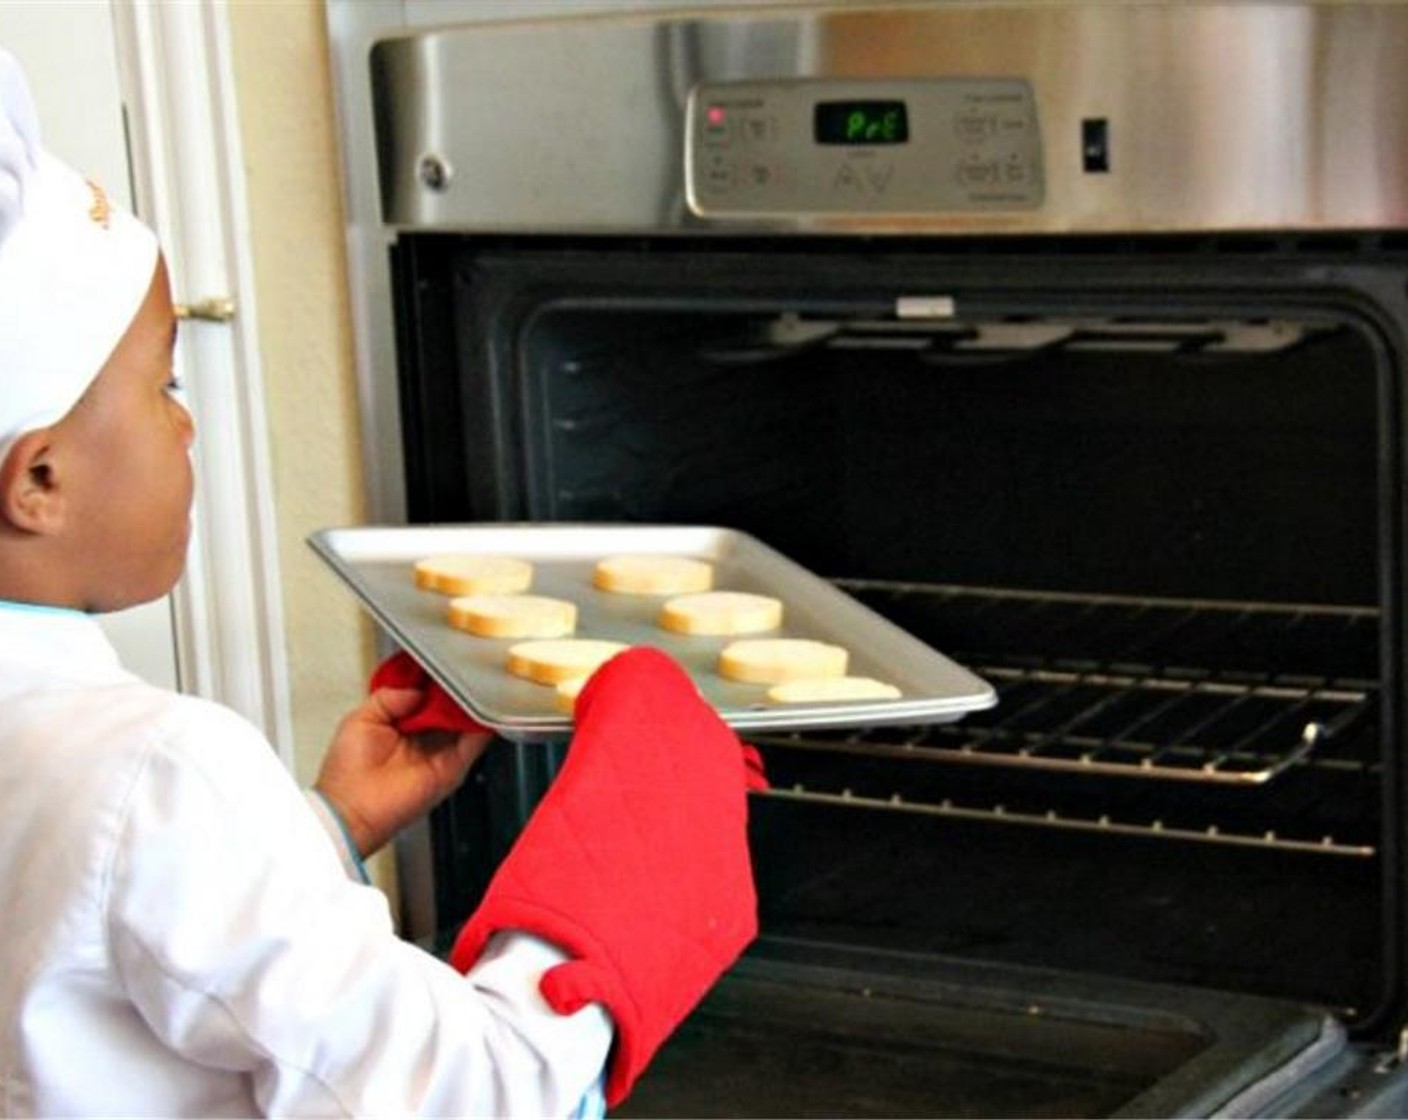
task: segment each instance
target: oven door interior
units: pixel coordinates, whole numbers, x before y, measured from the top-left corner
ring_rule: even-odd
[[[1270,253],[1264,246],[1043,254],[1008,244],[938,250],[892,244],[513,243],[419,234],[398,243],[400,388],[410,520],[719,523],[749,532],[805,564],[996,684],[998,707],[948,726],[758,736],[774,788],[754,801],[752,828],[765,941],[682,1028],[631,1107],[655,1114],[1194,1114],[1286,1108],[1287,1068],[1301,1087],[1355,1062],[1344,1042],[1383,1049],[1403,1019],[1401,744],[1404,264],[1383,253]],[[553,769],[552,746],[505,752],[434,819],[438,921],[452,926],[467,910]]]
[[[1076,977],[921,955],[847,951],[820,944],[772,939],[763,941],[713,991],[670,1039],[617,1116],[845,1116],[849,1117],[1134,1116],[1252,1115],[1272,1105],[1284,1116],[1285,1092],[1336,1068],[1347,1052],[1343,1028],[1331,1017],[1306,1007],[1193,990],[1114,982],[1094,986]]]

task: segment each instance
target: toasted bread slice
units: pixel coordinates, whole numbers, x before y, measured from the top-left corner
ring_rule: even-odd
[[[846,673],[849,655],[845,648],[814,640],[777,638],[773,639],[748,639],[732,642],[721,651],[718,662],[720,675],[732,680],[747,683],[774,684],[793,680],[843,677]]]
[[[414,565],[415,586],[453,596],[484,594],[511,594],[527,590],[532,583],[533,567],[531,563],[514,557],[471,554],[443,554],[422,559]]]
[[[508,652],[507,667],[510,673],[539,683],[553,685],[572,677],[587,676],[601,664],[629,647],[625,644],[606,640],[561,638],[523,642],[511,647]]]
[[[679,556],[641,554],[610,556],[598,562],[594,570],[593,583],[598,589],[615,593],[645,595],[677,595],[710,590],[713,584],[713,565],[705,561]]]
[[[448,617],[451,625],[481,637],[498,638],[556,638],[573,634],[577,620],[577,606],[572,602],[543,596],[513,594],[509,595],[473,595],[454,598],[449,602]]]

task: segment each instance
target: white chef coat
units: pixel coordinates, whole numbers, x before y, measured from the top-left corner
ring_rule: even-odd
[[[0,604],[0,1028],[0,1109],[7,1115],[57,1114],[206,1117],[240,1115],[562,1115],[599,1106],[599,1077],[611,1041],[611,1021],[597,1005],[567,1017],[551,1012],[536,989],[542,971],[564,958],[557,949],[524,934],[501,935],[467,977],[395,935],[384,895],[345,874],[337,845],[258,731],[227,708],[153,687],[124,671],[96,621],[78,612]]]

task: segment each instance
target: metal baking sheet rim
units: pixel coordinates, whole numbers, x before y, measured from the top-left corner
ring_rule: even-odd
[[[418,526],[360,526],[322,529],[306,538],[312,548],[396,642],[412,654],[439,683],[473,715],[506,739],[525,741],[559,739],[571,735],[573,724],[568,714],[503,714],[490,710],[463,679],[462,666],[449,666],[368,584],[358,565],[368,554],[353,555],[347,544],[393,540],[400,542],[388,557],[382,547],[376,561],[407,564],[436,552],[481,551],[539,561],[574,559],[636,551],[698,556],[718,564],[720,547],[733,549],[782,571],[786,582],[825,600],[830,610],[859,619],[889,643],[909,646],[911,653],[939,673],[964,685],[948,695],[893,700],[781,706],[715,706],[723,720],[737,731],[772,731],[951,722],[996,704],[997,694],[990,684],[762,542],[740,531],[714,526],[544,523],[468,523]],[[746,589],[776,593],[787,602],[797,597],[767,579]],[[671,653],[678,637],[657,629],[650,643]],[[856,652],[845,638],[823,627],[808,635],[842,644]],[[429,593],[414,588],[408,576],[403,586],[421,597]],[[882,669],[864,674],[893,678]],[[582,548],[583,540],[598,541],[596,547]]]

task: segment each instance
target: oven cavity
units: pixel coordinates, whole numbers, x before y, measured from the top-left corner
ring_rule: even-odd
[[[1316,1001],[1357,1022],[1375,1015],[1384,979],[1385,818],[1398,764],[1388,749],[1398,697],[1382,666],[1396,644],[1391,416],[1394,382],[1385,327],[1335,290],[1307,297],[1300,269],[1219,257],[1215,267],[1126,261],[963,259],[648,251],[474,253],[433,238],[405,238],[401,251],[422,320],[456,323],[453,339],[427,331],[402,377],[415,519],[721,524],[758,536],[993,683],[998,706],[949,724],[756,734],[773,784],[754,809],[763,927],[773,935],[1183,983]]]

